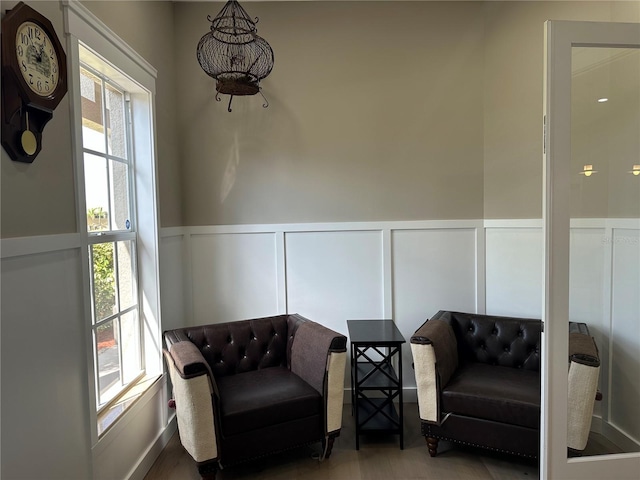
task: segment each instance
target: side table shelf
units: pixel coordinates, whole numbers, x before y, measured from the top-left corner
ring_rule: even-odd
[[[399,433],[400,417],[392,402],[388,402],[386,398],[376,398],[366,399],[360,398],[357,402],[357,406],[361,423],[360,428],[360,432]],[[401,449],[404,447],[401,444]]]
[[[347,320],[351,346],[351,374],[352,396],[352,412],[355,416],[356,430],[356,449],[359,450],[359,438],[362,433],[376,433],[399,434],[400,440],[400,449],[404,447],[403,424],[402,372],[402,357],[401,350],[404,339],[392,320]],[[396,360],[397,372],[394,368],[394,360]],[[396,411],[395,401],[399,403]]]
[[[360,383],[359,388],[364,390],[367,389],[374,389],[372,390],[398,387],[399,381],[395,371],[389,363],[383,363],[380,367],[378,371],[374,371],[376,366],[369,362],[357,362],[357,372]]]

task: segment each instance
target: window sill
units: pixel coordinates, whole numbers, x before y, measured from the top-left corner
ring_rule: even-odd
[[[130,388],[119,398],[115,401],[107,408],[100,412],[97,417],[97,429],[99,438],[105,434],[129,408],[133,406],[137,400],[157,382],[162,377],[156,374],[143,376],[137,383]]]

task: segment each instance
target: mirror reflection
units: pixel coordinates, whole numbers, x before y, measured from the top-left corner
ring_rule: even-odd
[[[640,318],[640,49],[574,47],[572,52],[571,187],[570,274],[569,321],[584,324],[595,341],[600,365],[596,377],[597,392],[593,400],[593,415],[586,445],[579,455],[593,455],[640,451]],[[594,370],[596,362],[570,363],[569,382],[584,381]],[[579,404],[591,402],[591,394],[585,399],[569,398],[569,439],[578,434],[572,431],[572,416],[584,415]],[[570,355],[576,348],[570,345]],[[569,331],[576,331],[573,323]]]

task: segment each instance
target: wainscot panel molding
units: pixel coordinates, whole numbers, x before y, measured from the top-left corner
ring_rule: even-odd
[[[481,313],[478,307],[478,298],[484,298],[484,282],[478,282],[476,270],[478,252],[476,246],[476,238],[483,234],[482,230],[473,227],[452,229],[399,229],[392,232],[393,258],[392,262],[393,302],[394,319],[399,329],[407,341],[403,349],[403,379],[403,386],[415,388],[415,375],[410,367],[413,361],[409,344],[410,337],[421,324],[440,310],[449,310]]]
[[[531,228],[536,229],[542,229],[544,224],[543,219],[486,219],[483,221],[483,225],[486,229],[501,228],[522,228],[527,229]]]
[[[516,316],[535,318],[542,318],[543,254],[543,239],[542,228],[530,226],[524,226],[512,227],[502,226],[486,228],[485,233],[486,246],[485,251],[486,313],[493,315]]]
[[[286,232],[285,237],[286,283],[287,305],[289,313],[297,312],[309,317],[347,336],[346,319],[373,319],[385,317],[384,300],[384,269],[383,238],[381,230],[336,230],[316,232],[311,231],[297,232]]]
[[[185,300],[189,295],[187,289],[188,267],[190,263],[187,254],[187,238],[183,227],[173,227],[166,229],[162,229],[160,233],[159,249],[160,265],[160,299],[162,315],[162,330],[174,329],[192,323],[187,315],[188,310]]]
[[[281,224],[250,224],[182,227],[190,234],[254,233],[283,232],[287,233],[300,232],[359,231],[373,230],[377,231],[390,230],[436,229],[482,227],[483,220],[425,220],[421,221],[392,221],[370,222],[345,222],[311,223]]]
[[[88,397],[89,387],[89,370],[86,362],[88,345],[84,320],[80,248],[76,248],[76,238],[73,234],[2,240],[1,282],[2,354],[2,478],[92,478],[89,426],[90,418]]]
[[[62,234],[24,237],[8,238],[1,239],[0,248],[0,259],[50,252],[80,248],[81,244],[81,235],[77,233]]]
[[[162,230],[163,254],[161,260],[172,278],[163,278],[163,289],[172,292],[163,299],[163,311],[170,311],[176,325],[193,325],[284,313],[300,313],[346,334],[346,319],[393,318],[407,340],[419,325],[442,308],[482,313],[542,318],[543,224],[541,219],[468,220],[235,225],[176,227]],[[630,321],[639,317],[638,304],[629,304],[628,288],[640,290],[640,273],[637,268],[640,251],[640,222],[635,219],[582,219],[571,220],[571,305],[573,320],[588,322],[602,354],[600,385],[605,400],[596,404],[594,428],[617,432],[632,443],[639,439],[637,420],[617,381],[626,372],[640,370],[637,358],[624,352],[640,350],[640,338],[629,337]],[[415,377],[410,367],[403,368],[406,399],[415,398]],[[405,367],[412,361],[408,344],[402,355]],[[613,353],[621,364],[614,368]],[[183,302],[184,312],[176,306]]]
[[[167,404],[169,397],[167,381],[167,375],[163,374],[123,415],[121,419],[109,430],[102,436],[92,450],[95,480],[108,480],[116,478],[123,478],[131,480],[142,480],[149,469],[177,428],[177,424],[174,411],[169,411]]]
[[[204,234],[192,234],[190,241],[192,282],[191,286],[194,321],[197,325],[247,318],[275,315],[285,307],[278,304],[278,289],[276,243],[276,233],[242,233]]]
[[[482,220],[448,220],[442,221],[358,222],[309,224],[200,226],[162,231],[163,240],[183,235],[183,249],[189,262],[184,268],[185,318],[192,318],[188,325],[194,325],[285,313],[300,313],[347,335],[346,319],[394,318],[407,340],[422,322],[442,308],[484,312],[485,298],[484,233]],[[411,399],[415,389],[415,380],[411,368],[404,368],[404,386]],[[403,353],[404,365],[412,365],[408,343]]]
[[[610,299],[610,324],[608,378],[609,401],[608,406],[607,419],[610,424],[634,439],[640,446],[640,416],[638,412],[638,393],[640,389],[640,360],[638,355],[640,345],[640,229],[613,227],[610,234],[606,233],[604,239],[605,251],[611,250],[611,275],[608,284],[611,288]]]
[[[182,237],[187,234],[187,227],[164,227],[159,229],[159,234],[160,238],[177,237]]]
[[[39,478],[113,478],[142,479],[177,428],[173,411],[166,406],[170,393],[165,374],[128,409],[114,426],[92,446],[90,431],[95,418],[89,413],[89,379],[92,375],[87,363],[89,345],[83,298],[82,261],[83,235],[76,233],[1,239],[2,331],[3,386],[2,393],[3,411],[12,413],[2,417],[3,461],[1,476]],[[163,303],[172,322],[183,324],[184,296],[181,291],[173,295],[172,287],[182,288],[184,259],[180,255],[183,236],[178,230],[170,229],[162,239],[165,248],[160,260],[165,274],[162,278],[165,293]],[[33,350],[27,363],[23,362],[20,369],[10,368],[12,358],[24,357],[22,344],[14,340],[24,335],[25,329],[39,333],[30,339]],[[49,453],[41,457],[30,455],[34,449]]]

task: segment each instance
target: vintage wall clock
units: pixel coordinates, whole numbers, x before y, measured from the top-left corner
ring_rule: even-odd
[[[53,116],[53,112],[67,92],[67,80],[66,55],[50,21],[25,3],[21,2],[7,12],[2,21],[2,45],[1,49],[2,79],[2,123],[1,144],[13,160],[31,163],[42,149],[42,133],[46,124]]]

